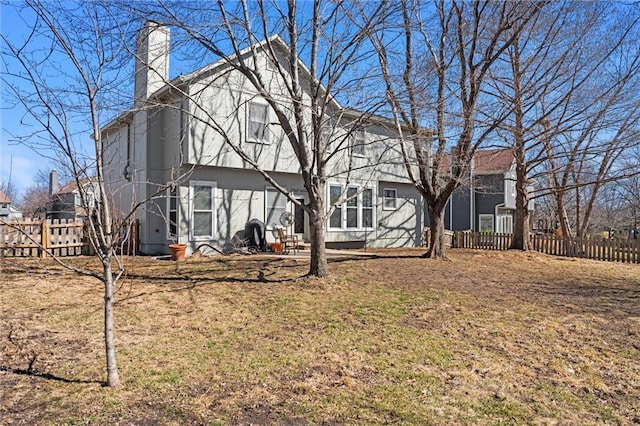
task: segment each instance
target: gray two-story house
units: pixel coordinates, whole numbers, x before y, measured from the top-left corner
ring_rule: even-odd
[[[471,230],[477,232],[513,233],[513,226],[516,194],[515,185],[515,160],[512,148],[481,150],[477,151],[472,161],[469,176],[462,185],[455,190],[450,199],[445,212],[445,228],[454,231]],[[449,167],[451,157],[447,156],[444,160],[445,167]],[[529,210],[533,211],[534,203],[530,200]]]
[[[95,178],[90,177],[78,179],[79,181],[74,180],[62,186],[58,185],[58,175],[56,170],[50,171],[49,190],[49,203],[46,214],[49,219],[84,220],[89,215],[93,213],[98,206],[100,201],[97,183]],[[82,201],[80,191],[82,191],[86,202],[86,208]]]
[[[185,243],[190,251],[205,243],[220,247],[233,245],[242,240],[246,223],[254,218],[265,223],[268,241],[276,241],[274,228],[280,225],[283,213],[287,212],[295,219],[290,229],[302,241],[309,241],[310,233],[308,219],[302,210],[266,181],[264,177],[234,151],[232,144],[240,148],[293,197],[303,203],[309,202],[295,154],[265,97],[275,98],[289,111],[294,109],[286,93],[287,83],[275,69],[271,56],[262,53],[264,45],[259,43],[239,53],[240,57],[258,67],[269,88],[269,93],[258,93],[252,84],[226,60],[220,60],[188,74],[169,79],[169,29],[150,21],[144,28],[138,39],[133,108],[119,115],[101,130],[107,145],[105,156],[108,161],[106,173],[111,201],[117,215],[124,216],[137,201],[152,199],[135,213],[140,225],[140,248],[143,253],[166,253],[168,243]],[[345,108],[332,98],[330,108],[336,117],[326,137],[338,144],[350,139],[346,149],[335,150],[327,170],[326,194],[327,208],[343,194],[349,198],[337,206],[327,223],[325,233],[327,247],[414,246],[422,244],[423,208],[421,198],[407,178],[392,121]],[[291,55],[287,44],[277,36],[269,39],[283,70]],[[161,193],[157,191],[169,182],[177,182],[177,183]],[[312,104],[309,99],[303,107],[309,109]]]

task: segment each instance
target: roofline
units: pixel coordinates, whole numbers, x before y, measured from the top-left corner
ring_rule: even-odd
[[[291,53],[289,45],[284,41],[280,35],[276,34],[255,44],[246,47],[239,52],[219,59],[199,69],[187,74],[177,76],[166,83],[148,97],[157,99],[170,92],[173,88],[191,84],[200,79],[204,78],[206,74],[214,72],[221,67],[228,66],[240,56],[243,56],[255,49],[262,49],[266,52],[265,46],[272,44],[281,49],[286,53]],[[386,124],[395,129],[398,124],[392,119],[378,114],[370,113],[353,108],[347,107],[343,107],[321,82],[319,87],[323,93],[327,93],[329,102],[334,104],[339,111],[349,117],[362,118],[364,115],[368,120],[379,123]],[[114,127],[119,127],[123,123],[131,123],[136,109],[131,108],[118,115],[100,129],[101,133],[110,130]],[[303,73],[310,79],[314,78],[305,63],[298,56],[296,59]],[[403,129],[407,128],[406,124],[400,123],[400,125]]]

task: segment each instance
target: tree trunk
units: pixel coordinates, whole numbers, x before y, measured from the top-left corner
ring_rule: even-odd
[[[446,204],[437,203],[435,206],[428,206],[428,211],[430,222],[430,244],[428,252],[424,256],[428,258],[434,258],[445,259],[445,237],[444,216],[444,212]]]
[[[120,385],[120,381],[116,363],[116,357],[114,333],[114,304],[115,300],[114,291],[113,274],[111,268],[110,259],[103,260],[104,282],[105,295],[104,298],[104,332],[107,367],[107,386],[112,387]]]
[[[530,227],[529,220],[530,218],[528,206],[529,202],[528,197],[527,186],[526,167],[522,164],[518,164],[516,167],[516,207],[514,221],[514,229],[512,241],[510,249],[528,250],[531,249],[529,231]]]
[[[529,211],[527,205],[526,198],[525,201],[524,208],[518,206],[520,196],[517,194],[516,207],[514,221],[514,232],[510,249],[517,249],[526,251],[531,249],[529,230],[531,226],[529,222],[530,218]]]
[[[311,254],[310,268],[308,274],[310,276],[323,277],[328,275],[327,259],[326,255],[325,238],[325,222],[322,218],[322,216],[317,213],[319,211],[314,209],[309,218],[310,222]]]
[[[556,197],[556,203],[558,211],[558,216],[561,228],[562,236],[567,237],[571,237],[572,235],[571,229],[566,211],[566,208],[564,202],[564,193],[557,193],[555,199]]]

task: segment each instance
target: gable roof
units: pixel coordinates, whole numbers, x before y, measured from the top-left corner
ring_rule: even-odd
[[[476,173],[490,174],[491,173],[503,173],[510,170],[514,161],[514,154],[512,148],[502,148],[504,149],[483,150],[477,151],[474,160],[475,169]]]
[[[4,203],[9,204],[11,203],[11,199],[4,193],[1,190],[0,192],[0,203]]]
[[[474,156],[474,174],[496,174],[508,172],[511,168],[514,161],[514,154],[512,148],[502,148],[498,149],[478,150]],[[439,169],[449,173],[451,166],[451,154],[445,154]]]
[[[58,195],[67,194],[75,192],[78,188],[78,183],[75,179],[67,184],[59,188],[53,195]],[[95,177],[86,177],[88,178],[83,178],[79,180],[80,186],[84,186],[89,183],[95,181]]]
[[[255,51],[266,51],[271,47],[275,49],[279,49],[287,58],[290,53],[290,49],[286,42],[278,35],[274,35],[255,44],[246,47],[238,52],[219,59],[187,74],[178,76],[165,83],[165,84],[153,93],[149,95],[149,99],[153,98],[157,99],[167,93],[170,93],[173,88],[192,84],[216,72],[220,69],[231,66],[230,63],[236,61],[238,57],[242,57]],[[131,108],[119,114],[101,128],[102,132],[109,130],[109,129],[122,123],[131,121],[136,108]],[[312,78],[311,72],[301,59],[297,58],[300,70],[308,79]],[[334,96],[330,94],[328,96],[329,101],[335,104],[338,109],[342,110],[342,107]],[[324,85],[320,84],[321,90],[326,92]]]

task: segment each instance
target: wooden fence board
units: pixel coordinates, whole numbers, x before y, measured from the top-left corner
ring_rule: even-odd
[[[84,222],[70,219],[51,219],[45,220],[23,219],[23,220],[0,223],[0,256],[13,257],[45,257],[49,254],[61,257],[74,256],[90,253],[88,240]],[[138,253],[139,243],[139,223],[136,219],[127,229],[127,232],[123,232],[117,245],[122,248],[122,254],[134,255]]]
[[[550,255],[582,258],[606,261],[611,261],[627,263],[640,263],[640,240],[625,240],[587,237],[583,238],[575,238],[559,237],[552,235],[531,235],[531,246],[533,250]],[[474,233],[466,231],[464,232],[456,232],[453,239],[454,248],[463,248],[497,250],[507,250],[511,243],[512,236],[508,234]]]

